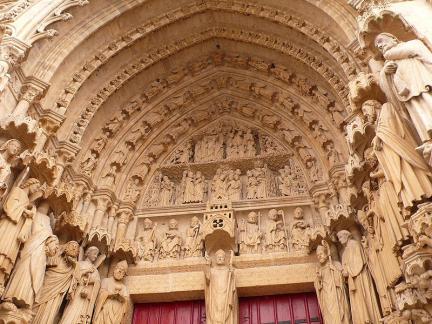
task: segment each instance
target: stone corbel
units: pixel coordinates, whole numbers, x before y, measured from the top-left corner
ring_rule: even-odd
[[[36,109],[39,116],[38,120],[39,122],[40,132],[38,137],[36,146],[33,151],[42,151],[48,138],[55,135],[56,132],[59,128],[63,122],[66,117],[50,109],[44,110],[41,109]],[[38,108],[41,106],[39,105],[34,105]]]
[[[428,303],[428,302],[424,295],[412,284],[407,283],[403,282],[395,286],[396,301],[397,307],[399,311],[403,311],[407,309],[420,307],[420,308],[424,305]]]
[[[432,247],[425,247],[420,244],[411,244],[404,247],[404,251],[402,257],[404,264],[405,277],[409,283],[414,277],[421,275],[427,271],[432,270]]]
[[[412,215],[409,220],[408,227],[410,233],[413,237],[415,242],[417,242],[421,236],[425,236],[430,238],[432,241],[432,203],[428,202],[430,203],[425,203],[418,206],[417,212]]]

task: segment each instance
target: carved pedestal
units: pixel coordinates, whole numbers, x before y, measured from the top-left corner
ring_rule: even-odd
[[[235,250],[235,222],[234,215],[231,203],[225,203],[222,202],[218,203],[209,203],[204,214],[203,231],[207,252],[213,252],[219,249]]]

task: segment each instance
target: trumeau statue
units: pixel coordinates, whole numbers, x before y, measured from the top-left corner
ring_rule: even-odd
[[[59,320],[58,315],[65,296],[68,293],[73,295],[74,290],[72,285],[73,281],[79,279],[79,269],[77,266],[77,260],[79,253],[79,244],[75,241],[69,241],[64,247],[62,252],[58,253],[58,255],[48,260],[47,269],[44,280],[43,285],[36,296],[33,311],[35,315],[32,323],[37,324],[51,324],[58,323]]]
[[[342,256],[343,275],[348,278],[348,284],[353,323],[355,324],[374,323],[379,323],[381,316],[371,275],[370,274],[367,263],[367,259],[363,250],[361,243],[353,238],[351,233],[345,230],[341,230],[337,234],[338,239],[344,248]]]
[[[97,268],[100,264],[98,259],[99,253],[99,248],[92,246],[85,251],[85,258],[83,261],[79,261],[77,266],[79,273],[77,278],[78,282],[71,285],[77,284],[77,285],[73,292],[68,295],[68,304],[67,304],[60,322],[61,324],[78,323],[90,323],[96,299],[100,286],[100,276]]]
[[[9,302],[13,302],[17,307],[31,309],[34,302],[35,296],[39,291],[42,286],[46,269],[47,259],[55,256],[58,251],[58,238],[52,234],[52,230],[50,224],[50,219],[48,215],[49,209],[48,202],[44,201],[38,206],[37,211],[33,219],[30,236],[24,244],[14,269],[9,280],[3,299]]]
[[[160,245],[159,250],[159,259],[163,259],[170,258],[176,259],[180,257],[181,248],[182,244],[182,240],[180,234],[178,230],[178,222],[174,219],[170,219],[168,225],[168,229],[165,233]]]
[[[3,214],[0,220],[0,227],[2,231],[0,238],[0,292],[3,293],[5,281],[11,272],[17,258],[21,244],[26,242],[31,233],[31,228],[32,220],[36,212],[35,200],[39,198],[40,190],[39,192],[40,184],[38,179],[30,178],[20,185],[13,188],[5,201],[3,209]]]
[[[248,215],[246,221],[243,219],[239,226],[239,237],[240,253],[259,253],[262,239],[263,235],[260,230],[259,225],[259,221],[257,213],[252,211]]]
[[[376,134],[374,141],[374,149],[379,162],[384,172],[386,179],[392,183],[399,198],[405,208],[411,208],[415,202],[421,201],[423,197],[428,197],[432,196],[432,184],[431,179],[432,175],[428,166],[421,155],[415,149],[416,143],[406,125],[392,104],[387,103],[382,106],[377,125]]]
[[[290,226],[291,238],[291,243],[294,251],[305,253],[309,253],[309,249],[308,240],[310,233],[310,225],[304,221],[304,213],[302,207],[297,207],[294,211],[294,220]]]
[[[342,266],[338,261],[333,261],[327,244],[325,245],[319,245],[316,251],[317,257],[320,264],[317,268],[317,276],[314,283],[318,298],[322,314],[326,323],[349,324],[351,323],[349,303],[344,278],[342,274]]]
[[[137,237],[138,245],[138,259],[141,261],[153,261],[156,253],[156,249],[157,241],[156,237],[155,232],[157,226],[156,222],[153,226],[153,222],[149,218],[145,218],[143,224],[143,229]]]
[[[11,166],[13,165],[14,161],[21,152],[22,150],[22,144],[18,140],[14,139],[10,139],[3,144],[0,148],[0,202],[8,190],[9,184],[11,181]]]
[[[398,111],[403,114],[404,108],[407,110],[413,124],[423,143],[432,138],[432,95],[430,91],[432,84],[432,53],[421,40],[417,39],[405,42],[401,42],[393,35],[386,33],[380,33],[375,40],[375,45],[381,52],[385,60],[385,65],[381,72],[381,85],[388,98],[402,110]]]
[[[287,251],[287,235],[285,226],[284,215],[282,210],[278,211],[275,209],[271,209],[268,213],[268,217],[267,224],[265,240],[265,250],[269,252],[278,252]],[[279,216],[281,216],[281,220]]]
[[[229,265],[226,265],[226,253],[222,250],[218,250],[215,254],[216,261],[214,265],[209,264],[205,271],[205,280],[206,322],[208,324],[238,324],[238,299],[235,281],[235,271],[232,265],[232,257]]]
[[[128,266],[127,262],[123,260],[117,263],[114,268],[113,276],[102,280],[99,295],[96,302],[93,324],[121,324],[124,318],[127,310],[127,305],[129,298],[129,293],[126,286],[123,281],[127,274]]]
[[[204,244],[204,239],[202,231],[202,225],[199,220],[196,216],[191,218],[190,226],[186,231],[186,238],[184,246],[184,257],[195,257],[202,256],[203,252]]]

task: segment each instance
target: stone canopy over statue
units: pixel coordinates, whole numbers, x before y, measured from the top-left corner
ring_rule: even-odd
[[[238,299],[235,281],[235,271],[231,264],[232,260],[230,260],[230,264],[226,265],[226,254],[224,250],[218,250],[215,254],[215,264],[210,264],[205,271],[205,289],[206,311],[206,324],[238,324]]]

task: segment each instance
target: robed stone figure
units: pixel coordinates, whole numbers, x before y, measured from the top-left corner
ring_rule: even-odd
[[[415,202],[421,201],[423,198],[432,196],[432,189],[431,174],[428,166],[423,158],[415,149],[416,143],[407,127],[394,106],[390,103],[386,103],[382,106],[377,125],[376,136],[374,140],[374,150],[380,164],[387,180],[391,182],[400,200],[405,208],[411,208]]]
[[[74,288],[72,285],[73,281],[79,279],[79,270],[77,266],[77,260],[79,253],[79,244],[75,241],[69,241],[64,247],[62,252],[50,260],[48,260],[47,269],[42,287],[36,296],[35,303],[33,309],[35,316],[32,323],[35,324],[51,324],[58,323],[58,314],[64,299],[67,293],[73,294]]]
[[[412,122],[421,140],[425,142],[432,138],[432,53],[421,40],[417,39],[404,42],[400,42],[394,35],[386,33],[380,33],[375,40],[375,45],[381,52],[385,60],[385,65],[381,72],[380,83],[387,97],[391,100],[393,104],[397,105],[401,113],[407,111]]]
[[[348,278],[349,295],[350,299],[352,319],[354,324],[371,324],[380,323],[381,316],[378,301],[375,292],[371,275],[368,269],[366,256],[365,255],[360,242],[354,239],[349,231],[342,230],[337,233],[338,239],[344,248],[342,255],[343,275]]]
[[[206,324],[238,324],[238,298],[235,284],[234,269],[231,265],[226,265],[225,251],[219,250],[215,253],[216,261],[214,266],[210,265],[205,269],[205,279],[206,283],[205,290],[206,312]]]
[[[351,319],[347,291],[344,278],[342,274],[342,265],[338,262],[331,259],[329,248],[325,245],[319,245],[316,251],[317,257],[320,264],[317,269],[317,276],[314,284],[317,292],[319,303],[325,322],[326,323],[351,324]]]
[[[113,277],[106,278],[102,280],[101,287],[98,298],[96,302],[95,312],[93,322],[93,324],[120,324],[126,314],[129,297],[129,293],[126,286],[123,281],[126,276],[128,268],[127,262],[123,260],[117,263],[114,268]]]
[[[31,232],[31,227],[32,219],[36,213],[36,208],[33,203],[39,196],[40,183],[37,179],[31,178],[20,185],[13,188],[6,200],[3,207],[4,212],[0,219],[0,227],[1,231],[0,240],[0,293],[3,294],[5,281],[11,272],[17,258],[21,244],[27,240]]]
[[[17,262],[8,283],[4,296],[4,300],[13,302],[17,306],[21,308],[32,308],[35,297],[42,286],[46,270],[47,258],[54,257],[58,252],[58,238],[52,232],[50,224],[50,219],[48,215],[49,209],[48,201],[44,201],[38,206],[36,214],[33,219],[30,238],[24,244]]]

